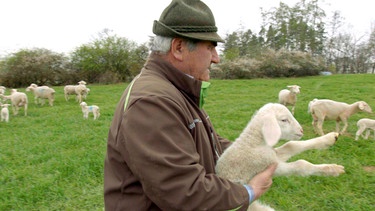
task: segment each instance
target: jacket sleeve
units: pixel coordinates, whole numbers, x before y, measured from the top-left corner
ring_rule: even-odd
[[[213,173],[207,173],[204,167],[200,163],[201,156],[197,152],[195,142],[186,124],[186,119],[180,105],[171,99],[158,97],[147,97],[139,100],[129,107],[124,118],[121,132],[125,139],[124,143],[125,147],[125,159],[133,173],[141,181],[144,192],[159,207],[164,210],[246,210],[249,204],[249,197],[245,187],[221,178]]]
[[[224,138],[219,136],[220,135],[217,135],[218,139],[219,142],[223,150],[223,151],[229,147],[232,143],[232,142]]]

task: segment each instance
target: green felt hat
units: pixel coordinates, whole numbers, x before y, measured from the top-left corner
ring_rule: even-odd
[[[153,26],[153,33],[157,35],[169,37],[182,37],[200,40],[218,42],[225,42],[217,33],[217,28],[215,25],[215,20],[213,15],[210,9],[206,4],[199,0],[172,0],[169,6],[165,8],[159,19],[159,21],[155,20]]]

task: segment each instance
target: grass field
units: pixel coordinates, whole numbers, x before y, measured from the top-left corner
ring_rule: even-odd
[[[114,85],[88,85],[91,91],[86,101],[89,105],[95,104],[101,107],[101,115],[99,120],[93,121],[91,113],[89,120],[84,120],[78,103],[72,99],[66,103],[63,94],[63,87],[53,87],[56,91],[56,98],[54,106],[35,106],[32,93],[27,93],[29,98],[28,116],[11,116],[9,123],[0,122],[0,210],[103,210],[103,164],[106,148],[106,138],[114,110],[126,84]],[[306,152],[292,159],[305,159],[313,163],[337,163],[345,166],[346,173],[338,177],[275,177],[273,187],[260,199],[276,209],[292,211],[305,210],[312,211],[319,210],[375,210],[375,141],[371,139],[354,141],[357,120],[366,117],[375,119],[374,114],[357,113],[350,118],[348,133],[340,137],[336,145],[326,150]],[[232,140],[236,138],[248,122],[255,110],[268,102],[276,102],[279,90],[291,84],[297,84],[302,87],[296,107],[295,116],[304,128],[304,139],[315,137],[311,124],[311,117],[307,112],[307,103],[314,98],[326,98],[351,103],[364,99],[375,111],[375,75],[333,75],[324,76],[297,78],[242,80],[213,80],[206,101],[205,108],[208,112],[218,133]],[[325,131],[334,130],[334,122],[325,122],[324,127]],[[26,91],[23,87],[18,91]]]

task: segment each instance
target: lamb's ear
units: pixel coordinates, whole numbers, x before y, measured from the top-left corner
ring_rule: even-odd
[[[264,117],[264,123],[262,127],[262,133],[265,140],[268,145],[273,146],[278,142],[281,136],[281,130],[274,115],[268,115]]]

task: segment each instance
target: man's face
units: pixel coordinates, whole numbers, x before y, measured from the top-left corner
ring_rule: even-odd
[[[216,50],[216,43],[214,43],[210,41],[201,41],[199,42],[198,42],[196,47],[194,50],[185,52],[184,61],[186,64],[187,70],[186,68],[186,73],[198,80],[205,81],[209,81],[210,77],[209,72],[210,74],[210,70],[209,70],[211,63],[219,63],[220,59]]]

